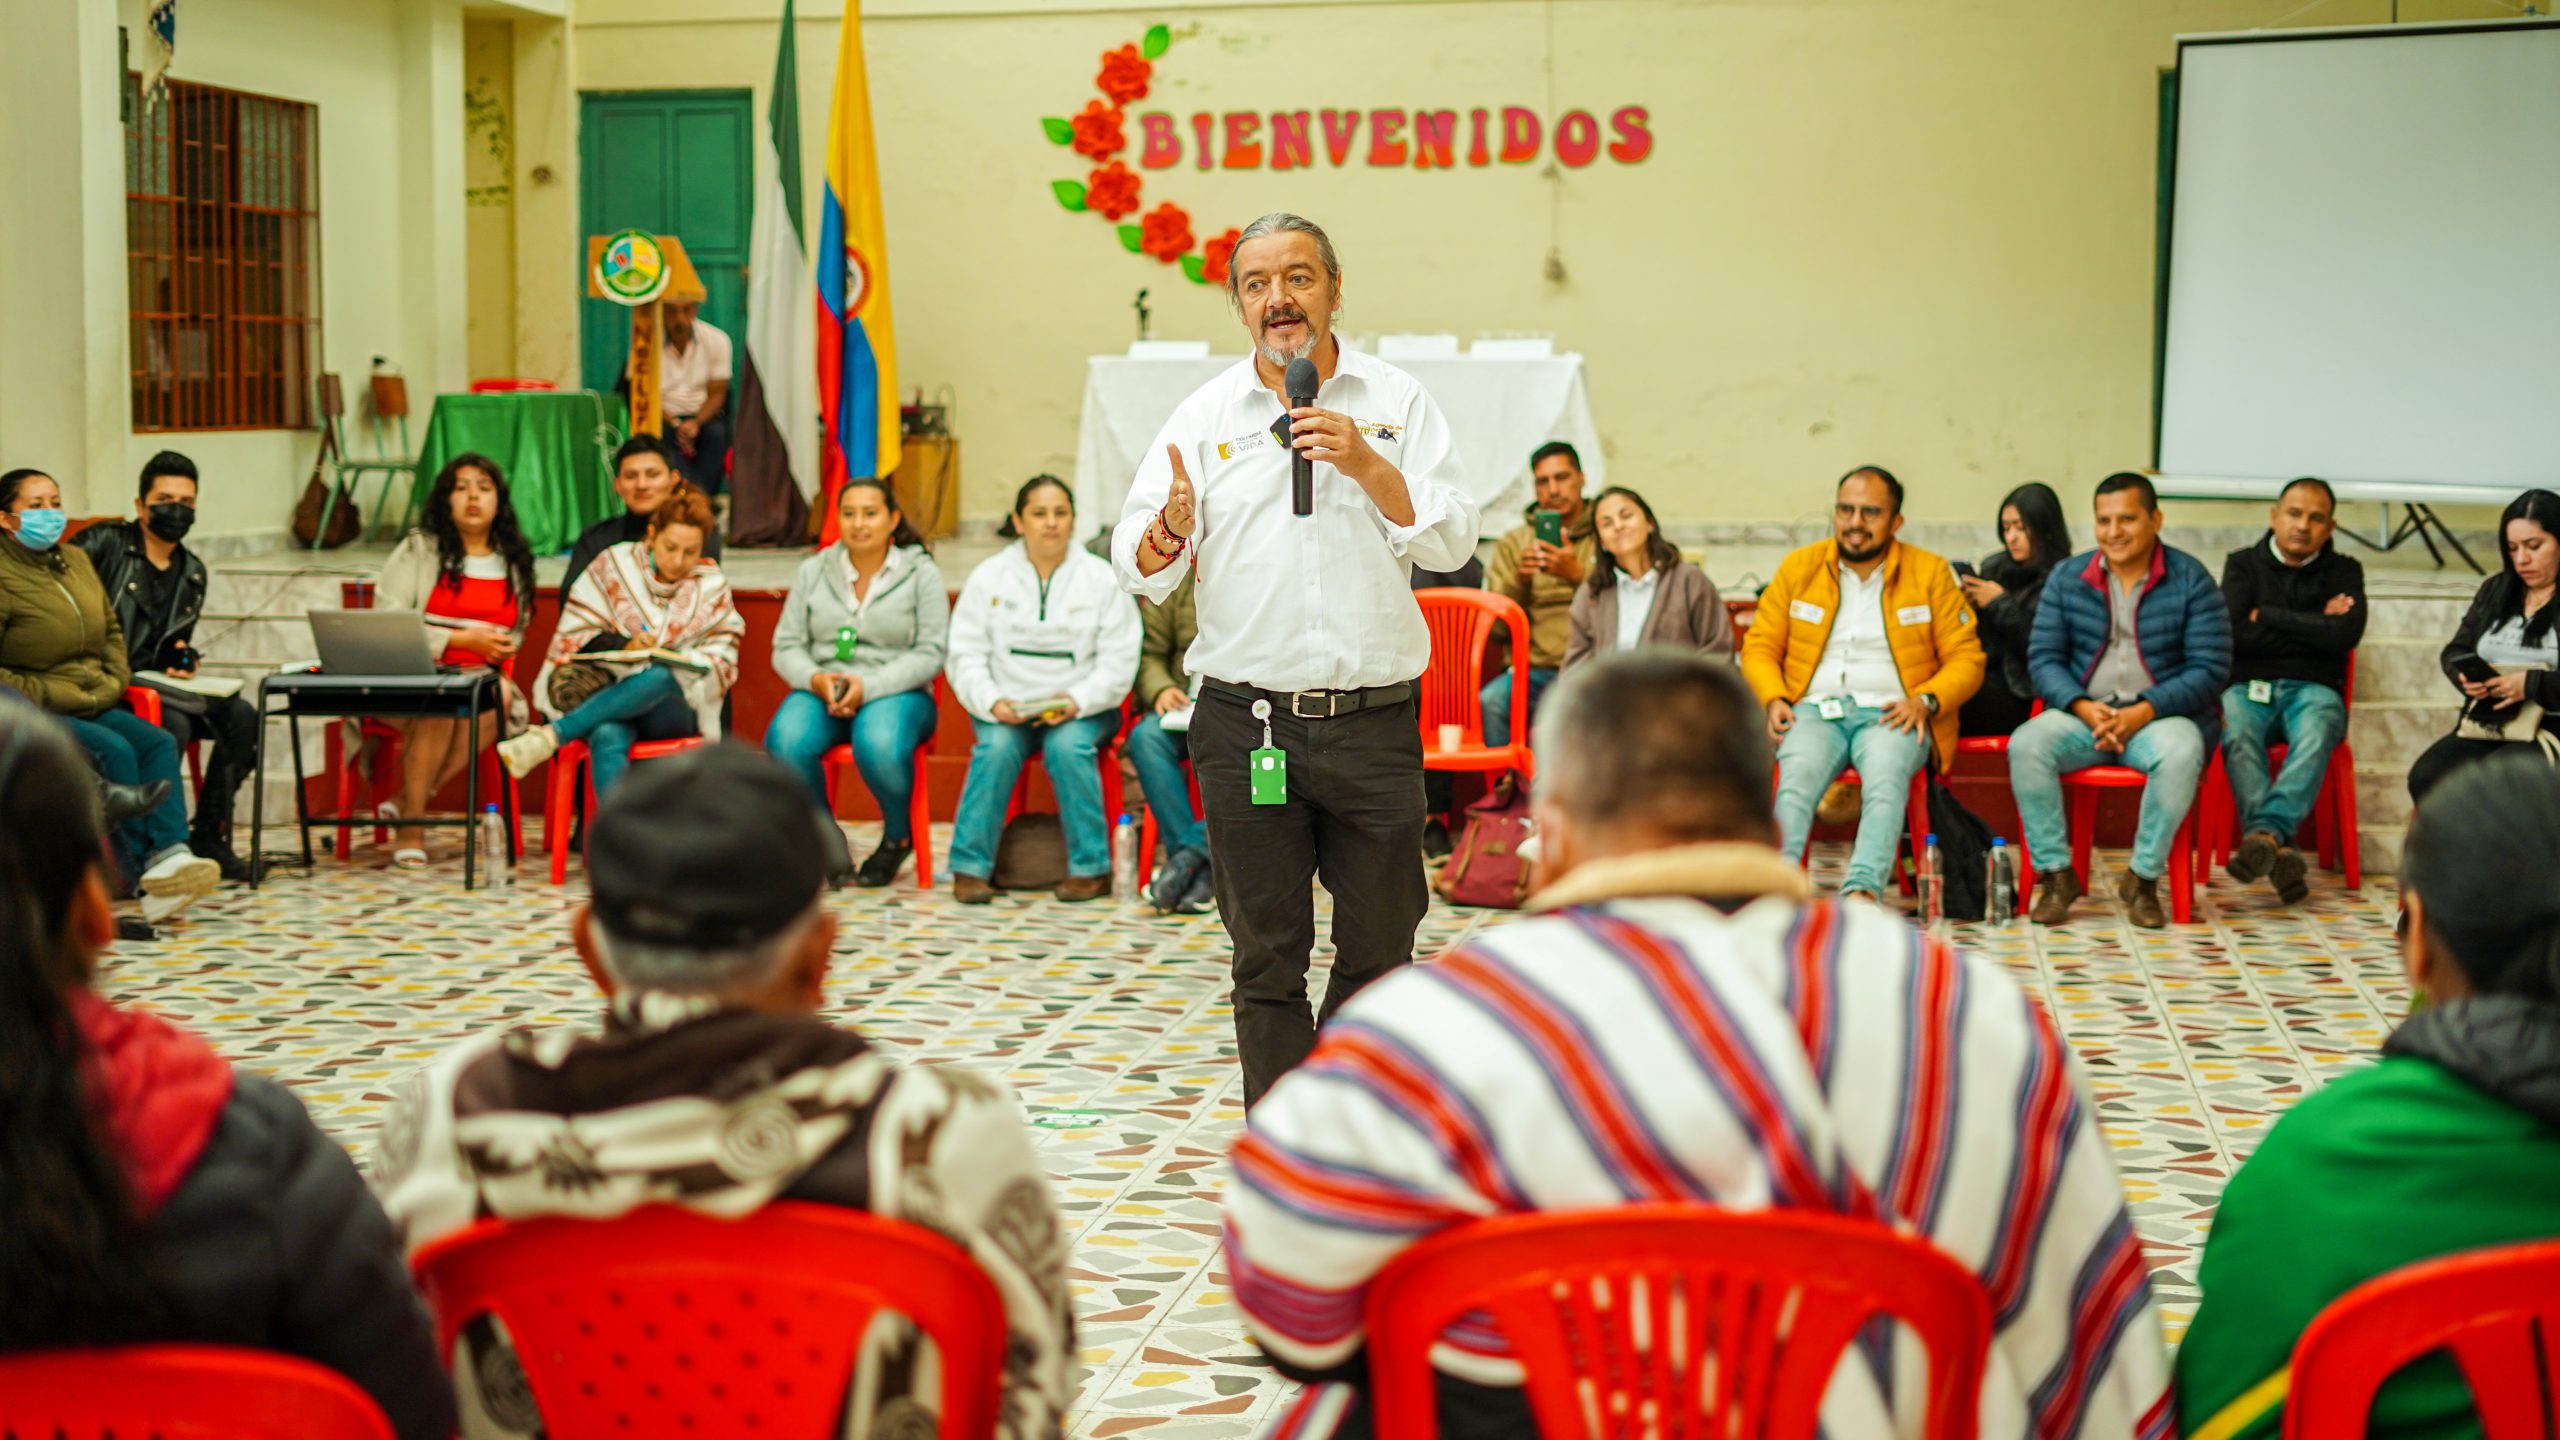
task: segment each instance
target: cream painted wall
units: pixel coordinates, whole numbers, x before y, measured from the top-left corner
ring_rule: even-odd
[[[1059,210],[1047,184],[1085,169],[1037,128],[1092,97],[1095,56],[1164,20],[1180,35],[1138,111],[1524,104],[1547,113],[1647,105],[1657,146],[1647,163],[1544,174],[1532,167],[1421,173],[1324,166],[1299,173],[1146,171],[1150,199],[1177,198],[1208,231],[1287,207],[1327,223],[1344,254],[1348,328],[1364,331],[1549,329],[1587,357],[1614,478],[1647,490],[1668,520],[1785,520],[1819,508],[1829,477],[1864,459],[1890,464],[1911,483],[1915,519],[1982,520],[2011,483],[2045,477],[2071,491],[2149,454],[2156,79],[2178,33],[2290,23],[2381,23],[2391,0],[2090,0],[1810,0],[1211,4],[1182,7],[890,0],[864,12],[899,324],[901,388],[953,389],[972,515],[993,515],[1021,475],[1072,465],[1084,356],[1125,346],[1134,290],[1151,287],[1158,335],[1242,345],[1222,298],[1119,248],[1100,220]],[[574,0],[576,87],[756,86],[760,109],[774,49],[773,0]],[[835,5],[801,5],[803,137],[816,204],[833,65]],[[2402,20],[2506,13],[2491,0],[2402,1]],[[1541,274],[1551,243],[1567,270],[1560,284]],[[574,333],[540,342],[572,354]]]
[[[514,23],[504,19],[467,18],[464,27],[463,162],[468,304],[467,337],[468,370],[473,377],[515,374],[516,273],[513,147],[515,72]]]

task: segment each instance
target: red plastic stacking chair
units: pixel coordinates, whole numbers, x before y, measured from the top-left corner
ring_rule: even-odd
[[[934,735],[928,734],[914,755],[913,791],[909,807],[909,820],[915,846],[913,855],[916,888],[929,891],[934,888],[929,761],[934,751]],[[825,781],[828,812],[831,819],[837,814],[837,802],[842,776],[855,764],[854,753],[849,743],[833,747],[822,756],[821,767]],[[943,677],[936,675],[928,691],[938,713],[945,693]]]
[[[1906,823],[1911,864],[1906,869],[1897,853],[1895,867],[1899,888],[1904,895],[1916,894],[1914,879],[1919,857],[1924,851],[1926,837],[1928,769],[1925,765],[1914,777],[1906,801]],[[1835,779],[1834,784],[1864,784],[1854,766],[1845,767]],[[1810,868],[1810,838],[1799,856],[1800,868]],[[1772,782],[1773,795],[1778,787],[1780,775],[1773,771]]]
[[[470,1318],[494,1313],[511,1337],[533,1401],[552,1440],[621,1440],[634,1435],[762,1436],[788,1440],[835,1435],[860,1340],[878,1311],[901,1313],[935,1341],[942,1365],[942,1440],[986,1440],[994,1434],[1007,1333],[995,1284],[957,1244],[916,1226],[830,1206],[778,1201],[741,1221],[720,1221],[669,1207],[650,1207],[610,1221],[558,1219],[480,1223],[425,1247],[412,1262],[446,1354]]]
[[[302,1440],[393,1440],[394,1430],[374,1401],[345,1376],[307,1360],[269,1352],[216,1346],[139,1345],[122,1347],[27,1352],[0,1358],[0,1434],[56,1440]]]
[[[2311,818],[2319,862],[2326,869],[2342,869],[2348,890],[2361,890],[2361,867],[2354,759],[2351,742],[2343,737],[2330,756]],[[2209,860],[2227,866],[2239,840],[2235,797],[2221,753],[2217,747],[2199,794],[2199,843]],[[2355,655],[2350,653],[2344,695],[2350,719],[2353,713]],[[2268,746],[2270,776],[2279,770],[2290,747],[2281,743]]]
[[[550,883],[555,886],[565,883],[569,817],[582,780],[585,798],[592,804],[594,796],[588,744],[580,740],[560,746],[550,760],[550,780],[543,822],[543,840],[550,864]],[[705,745],[704,737],[689,736],[674,739],[636,742],[628,755],[633,763],[661,758]]]
[[[2363,1440],[2375,1393],[2401,1367],[2438,1349],[2450,1351],[2468,1381],[2487,1440],[2542,1440],[2560,1430],[2560,1408],[2545,1378],[2560,1372],[2560,1242],[2545,1241],[2462,1253],[2405,1267],[2357,1286],[2314,1317],[2293,1350],[2284,1428],[2285,1440]]]
[[[1096,746],[1106,826],[1114,826],[1125,805],[1125,793],[1121,764],[1121,750],[1129,714],[1124,707],[1121,727]],[[1035,745],[1027,756],[1008,803],[1007,822],[1027,812],[1029,798],[1029,785],[1032,768],[1044,764],[1042,751]]]
[[[1509,598],[1473,588],[1441,587],[1414,591],[1429,629],[1432,656],[1421,682],[1420,725],[1424,769],[1438,771],[1516,771],[1524,782],[1534,777],[1534,759],[1530,743],[1529,620],[1523,608]],[[1496,624],[1507,626],[1513,680],[1510,744],[1500,746],[1483,744],[1483,656]],[[1463,744],[1453,750],[1441,750],[1438,737],[1443,724],[1460,726]]]
[[[159,692],[147,686],[128,686],[124,696],[127,706],[140,718],[155,726],[162,726],[164,722],[163,702]],[[204,741],[199,737],[187,746],[184,755],[191,785],[200,790],[203,782],[200,752]]]
[[[2072,863],[2092,897],[2100,894],[2093,863],[2093,849],[2099,791],[2106,789],[2140,789],[2148,782],[2145,773],[2126,766],[2100,765],[2060,777],[2069,812],[2073,850]],[[2192,803],[2173,840],[2168,873],[2164,878],[2173,923],[2186,924],[2193,919],[2195,886],[2197,882],[2197,806]],[[2036,862],[2027,852],[2022,836],[2020,851],[2026,870],[2022,891],[2032,882]]]
[[[1506,1217],[1463,1225],[1416,1245],[1388,1265],[1371,1287],[1367,1323],[1377,1434],[1403,1440],[1437,1440],[1429,1349],[1451,1323],[1476,1310],[1488,1314],[1526,1370],[1528,1400],[1549,1440],[1751,1436],[1758,1440],[1813,1440],[1822,1394],[1853,1338],[1875,1316],[1907,1321],[1929,1350],[1926,1435],[1936,1440],[1972,1440],[1992,1324],[1988,1300],[1971,1274],[1932,1247],[1878,1225],[1801,1212],[1738,1213],[1704,1205],[1668,1203]]]

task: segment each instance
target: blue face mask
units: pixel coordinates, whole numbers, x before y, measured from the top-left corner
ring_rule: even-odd
[[[51,549],[61,540],[67,527],[67,511],[58,508],[27,510],[18,515],[19,525],[17,536],[28,548],[40,551]]]

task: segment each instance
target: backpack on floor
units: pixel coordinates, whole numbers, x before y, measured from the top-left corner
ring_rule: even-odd
[[[1061,818],[1053,812],[1027,812],[1010,820],[1001,832],[989,884],[999,890],[1030,890],[1055,889],[1068,878],[1067,850]]]
[[[1531,834],[1529,797],[1515,775],[1506,773],[1496,781],[1490,794],[1468,807],[1461,835],[1433,884],[1434,891],[1451,904],[1517,910],[1526,900],[1531,872],[1518,851]]]
[[[1942,907],[1946,919],[1978,922],[1987,911],[1988,859],[1993,832],[1987,823],[1960,803],[1942,777],[1931,777],[1927,797],[1929,831],[1935,833],[1942,866]]]

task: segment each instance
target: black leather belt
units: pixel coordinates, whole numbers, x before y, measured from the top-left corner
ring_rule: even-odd
[[[1212,679],[1205,680],[1203,688],[1246,701],[1270,700],[1276,713],[1285,713],[1298,719],[1327,719],[1402,703],[1416,695],[1416,684],[1410,681],[1363,689],[1278,692]]]

